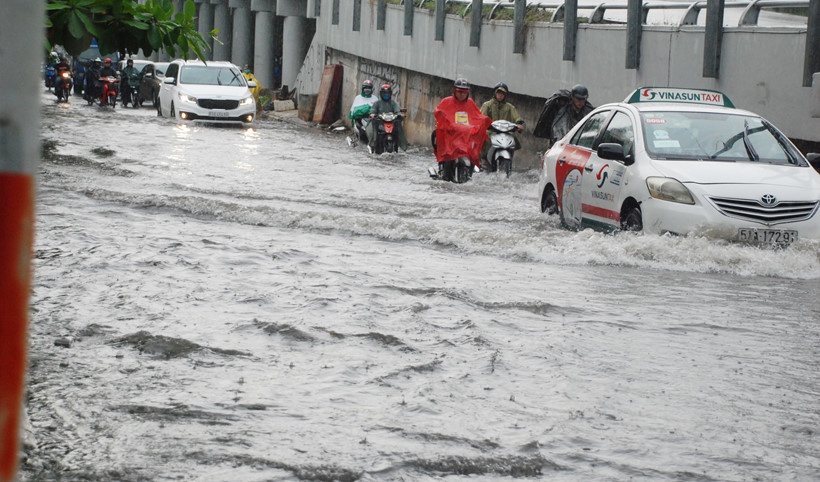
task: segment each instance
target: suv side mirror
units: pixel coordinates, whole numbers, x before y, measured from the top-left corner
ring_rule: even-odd
[[[814,169],[820,173],[820,153],[809,153],[806,157],[810,164]]]

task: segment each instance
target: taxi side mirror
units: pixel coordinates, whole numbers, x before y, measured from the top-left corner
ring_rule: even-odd
[[[603,159],[619,161],[628,166],[634,163],[632,156],[626,156],[622,145],[615,143],[602,143],[598,146],[597,153],[598,157]]]

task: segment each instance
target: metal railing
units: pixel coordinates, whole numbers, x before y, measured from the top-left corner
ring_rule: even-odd
[[[808,8],[811,0],[754,0],[750,2],[744,1],[727,2],[723,4],[725,9],[742,9],[737,26],[751,26],[758,25],[760,10],[769,9],[792,8]],[[646,24],[649,13],[654,10],[684,10],[678,25],[696,25],[701,11],[706,10],[707,1],[696,1],[694,2],[650,2],[642,5],[642,23]],[[588,19],[588,23],[626,23],[604,19],[607,10],[627,10],[627,3],[605,3],[577,5],[578,10],[591,10]],[[526,5],[528,10],[533,8],[552,11],[549,22],[555,23],[563,21],[566,7],[566,2],[544,2],[528,0]],[[483,4],[492,7],[484,19],[490,20],[494,19],[495,15],[505,9],[515,9],[515,3],[511,1],[488,1]],[[445,0],[445,4],[461,4],[465,6],[461,14],[462,18],[469,14],[473,5],[473,0]],[[430,0],[414,0],[416,7],[421,7]]]

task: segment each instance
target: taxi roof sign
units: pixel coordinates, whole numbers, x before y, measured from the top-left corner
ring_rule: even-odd
[[[636,90],[624,100],[628,103],[640,103],[663,102],[701,104],[734,108],[734,104],[722,93],[718,91],[699,89],[669,88],[665,87],[643,87]]]

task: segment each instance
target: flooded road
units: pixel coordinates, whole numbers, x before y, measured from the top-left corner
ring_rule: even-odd
[[[261,121],[252,129],[179,126],[149,108],[104,110],[79,102],[60,106],[42,97],[44,156],[40,167],[27,410],[31,422],[21,480],[215,481],[622,480],[812,480],[820,473],[820,242],[801,241],[787,250],[769,250],[699,239],[565,231],[539,211],[536,173],[514,173],[510,179],[482,174],[466,185],[439,183],[425,174],[434,157],[426,147],[383,158],[347,147],[343,135],[276,120]]]

